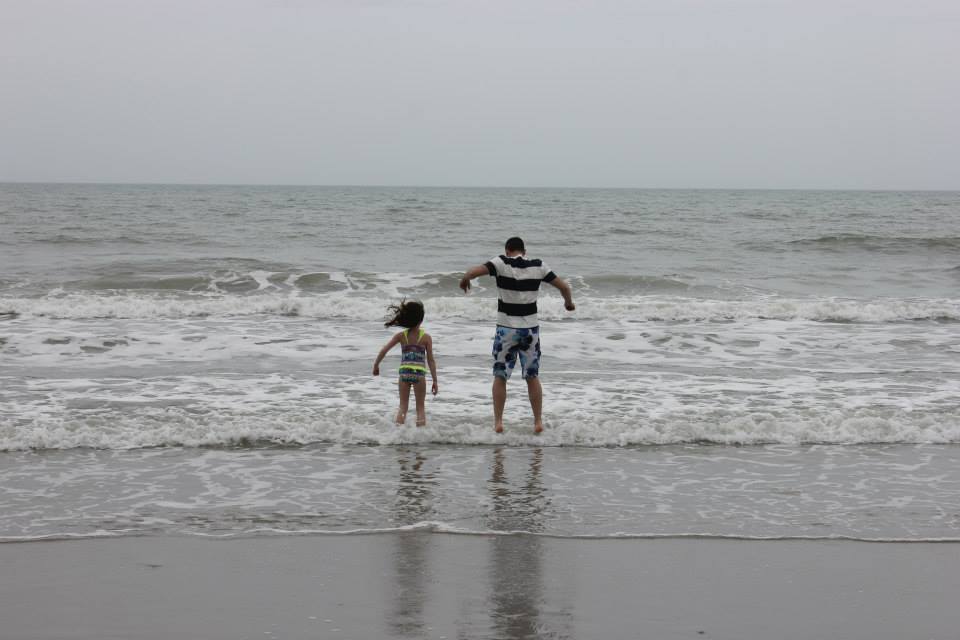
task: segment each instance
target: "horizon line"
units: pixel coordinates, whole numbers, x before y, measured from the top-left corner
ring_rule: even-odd
[[[313,183],[279,182],[192,182],[160,181],[153,182],[141,181],[59,181],[37,180],[0,180],[0,185],[63,185],[86,186],[172,186],[195,187],[292,187],[315,188],[432,189],[483,189],[582,190],[689,191],[796,191],[859,192],[958,192],[960,188],[881,188],[859,187],[696,187],[582,186],[526,185],[403,184]]]

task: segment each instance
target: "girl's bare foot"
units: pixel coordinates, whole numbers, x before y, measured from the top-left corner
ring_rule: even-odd
[[[395,421],[398,426],[400,426],[404,425],[406,416],[405,413],[399,411],[396,415]]]
[[[419,427],[425,427],[426,425],[426,419],[424,418],[418,418],[416,422],[416,426]]]
[[[495,424],[495,432],[498,433],[503,433],[504,428],[502,422],[499,422]]]
[[[543,425],[541,421],[536,421],[535,423],[534,430],[534,434],[538,434],[542,433],[543,429]]]

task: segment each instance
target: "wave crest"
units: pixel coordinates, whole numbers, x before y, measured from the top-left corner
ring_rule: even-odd
[[[960,250],[960,237],[954,236],[936,236],[924,237],[902,236],[885,236],[870,234],[840,233],[809,238],[803,238],[790,241],[786,244],[793,247],[804,247],[816,249],[840,251],[850,249],[895,253],[930,250],[947,250],[951,251]]]
[[[544,434],[535,436],[530,428],[510,428],[502,436],[494,433],[487,418],[469,414],[434,416],[427,428],[396,428],[389,416],[361,409],[288,409],[264,415],[219,411],[203,414],[191,409],[170,406],[141,409],[130,413],[109,412],[96,417],[88,415],[39,416],[27,421],[0,423],[0,451],[89,448],[96,449],[133,449],[157,447],[212,447],[297,446],[321,443],[379,445],[424,444],[542,446],[565,447],[615,447],[688,444],[748,445],[771,444],[960,443],[960,416],[949,412],[866,409],[799,410],[793,413],[731,412],[707,412],[698,416],[677,415],[652,418],[634,411],[616,415],[592,414],[585,410],[571,412],[559,419],[548,420]]]
[[[743,300],[720,300],[673,296],[632,295],[612,297],[578,297],[576,313],[566,313],[558,296],[542,296],[539,306],[541,319],[546,321],[605,320],[632,322],[726,322],[764,320],[864,323],[919,321],[960,322],[960,299],[880,299],[866,300],[827,298],[798,299],[778,298]],[[297,316],[321,319],[348,319],[360,322],[381,322],[387,303],[394,298],[405,297],[403,293],[373,295],[352,291],[313,295],[267,293],[252,295],[226,295],[210,293],[186,295],[167,295],[156,293],[64,293],[35,297],[0,298],[0,317],[8,319],[19,318],[91,319],[100,318],[138,319],[256,316]],[[428,316],[434,319],[459,319],[481,322],[495,318],[496,302],[487,290],[486,295],[423,297]]]

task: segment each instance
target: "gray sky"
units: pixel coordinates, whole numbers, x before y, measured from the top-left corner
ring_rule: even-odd
[[[955,0],[604,0],[416,1],[394,0],[0,0],[0,180],[224,183],[644,187],[960,189],[960,3]]]

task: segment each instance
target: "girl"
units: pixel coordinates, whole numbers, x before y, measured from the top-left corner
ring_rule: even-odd
[[[432,379],[432,392],[435,396],[438,392],[437,371],[432,349],[432,337],[420,328],[424,315],[424,308],[420,302],[403,300],[399,305],[391,305],[388,309],[394,316],[385,323],[385,327],[398,326],[406,328],[393,336],[380,351],[373,366],[373,376],[379,376],[379,365],[385,356],[397,343],[401,344],[402,357],[399,369],[399,393],[400,405],[396,417],[396,422],[399,426],[405,423],[409,401],[410,387],[414,389],[417,416],[416,423],[418,427],[426,425],[424,401],[426,392],[425,379],[426,368],[425,364],[429,366]]]

